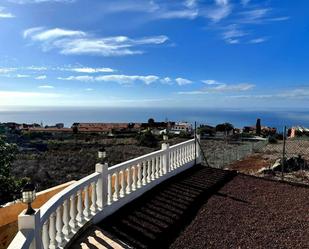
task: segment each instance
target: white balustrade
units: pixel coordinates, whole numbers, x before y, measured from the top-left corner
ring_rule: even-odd
[[[124,205],[128,203],[156,185],[178,173],[193,166],[195,161],[200,162],[200,158],[195,158],[195,154],[200,157],[199,146],[196,154],[195,151],[195,140],[191,139],[182,143],[171,146],[165,143],[162,144],[162,149],[122,163],[108,168],[108,164],[96,164],[96,172],[82,179],[71,185],[54,196],[37,211],[34,217],[23,215],[19,216],[19,232],[8,249],[38,248],[51,249],[62,248],[66,245],[78,230],[91,220],[95,223],[114,212]],[[21,242],[22,234],[27,234],[27,239]]]

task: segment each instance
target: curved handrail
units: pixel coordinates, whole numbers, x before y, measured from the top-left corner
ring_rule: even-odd
[[[111,167],[109,167],[109,173],[114,173],[114,171],[119,170],[120,170],[128,165],[132,164],[136,164],[151,157],[161,155],[163,152],[162,148],[161,150],[155,151],[145,155],[139,156],[141,157],[134,158],[129,160],[115,165]]]
[[[69,197],[85,186],[92,182],[97,180],[99,178],[100,174],[101,173],[95,172],[83,178],[59,192],[50,199],[40,208],[41,212],[41,214],[40,221],[42,225],[48,218],[57,208],[59,206]]]
[[[171,149],[179,147],[190,143],[194,141],[195,141],[195,139],[192,139],[185,141],[178,144],[176,144],[172,146],[168,147]]]
[[[32,242],[33,242],[34,238],[34,230],[30,229],[25,229],[18,231],[18,232],[11,243],[7,249],[17,249],[15,248],[22,249],[29,249]]]
[[[162,146],[162,149],[118,164],[108,168],[108,164],[97,164],[95,172],[81,179],[59,192],[45,203],[37,213],[35,224],[32,231],[21,229],[9,247],[11,249],[21,249],[28,248],[33,243],[42,243],[44,247],[59,245],[64,246],[77,231],[88,221],[94,218],[99,222],[99,218],[116,210],[138,196],[157,184],[178,172],[182,165],[185,169],[194,165],[193,150],[193,145],[195,138],[172,146]],[[142,162],[142,167],[134,167]],[[38,244],[36,248],[42,248]],[[26,238],[22,236],[27,233]]]

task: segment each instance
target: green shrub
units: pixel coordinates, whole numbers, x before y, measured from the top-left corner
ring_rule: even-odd
[[[149,131],[148,131],[144,133],[139,135],[138,139],[139,145],[148,147],[152,147],[153,148],[158,146],[158,139]]]
[[[276,137],[272,136],[271,135],[268,139],[268,142],[272,144],[274,144],[278,143],[278,141]]]
[[[23,185],[29,180],[25,178],[19,179],[17,179],[11,175],[12,162],[15,160],[17,151],[17,146],[14,144],[9,144],[5,142],[3,138],[0,137],[0,204],[10,201],[17,197],[19,197],[19,194]]]

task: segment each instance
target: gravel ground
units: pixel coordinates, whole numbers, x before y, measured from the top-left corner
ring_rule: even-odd
[[[309,193],[309,188],[266,180],[240,174],[236,175],[234,172],[204,167],[196,167],[183,173],[160,185],[98,224],[98,228],[104,233],[109,234],[133,248],[259,248],[309,248],[309,215],[308,211],[309,201],[307,197]],[[80,248],[81,243],[90,247],[89,240],[81,237],[71,248]]]
[[[202,206],[194,220],[191,223],[182,233],[171,246],[171,248],[250,248],[309,248],[309,212],[308,214],[309,201],[306,196],[309,194],[309,188],[294,186],[288,184],[265,180],[243,175],[238,175],[215,194]]]

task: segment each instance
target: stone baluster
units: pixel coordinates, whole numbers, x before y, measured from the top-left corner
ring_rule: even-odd
[[[50,240],[49,245],[49,249],[55,249],[57,248],[56,241],[56,230],[55,217],[56,217],[55,213],[53,213],[50,215],[49,222],[49,236]]]
[[[83,213],[85,220],[90,220],[90,211],[89,196],[89,190],[88,186],[85,186],[84,189],[84,208]]]
[[[48,228],[49,224],[47,219],[43,225],[42,234],[42,239],[43,249],[49,249],[49,243],[50,241]]]
[[[157,180],[160,176],[160,163],[159,165],[160,161],[160,157],[156,157],[155,164],[155,168],[156,168],[155,173],[155,177]]]
[[[163,153],[160,157],[160,177],[164,175],[163,162],[164,157]]]
[[[137,167],[138,175],[137,186],[139,189],[142,185],[142,170],[141,163],[138,163]]]
[[[115,178],[113,179],[115,179],[114,186],[114,201],[117,201],[119,198],[119,172],[115,172],[114,174]]]
[[[63,231],[64,237],[66,241],[69,241],[71,233],[71,229],[69,224],[70,220],[69,208],[69,204],[68,200],[65,200],[63,204],[63,224],[64,222]]]
[[[147,160],[146,164],[147,162],[147,183],[150,183],[151,181],[151,175],[152,173],[151,168],[152,170],[151,160]]]
[[[155,158],[154,156],[152,159],[151,166],[152,164],[152,171],[151,169],[152,173],[151,176],[151,180],[155,180],[156,169]]]
[[[82,199],[82,192],[83,191],[79,190],[77,192],[77,212],[78,210],[76,218],[78,226],[82,227],[84,222],[83,208]]]
[[[146,182],[147,172],[147,163],[145,160],[142,164],[143,169],[143,173],[142,184],[145,185],[146,185],[147,181]]]
[[[112,202],[113,200],[112,196],[113,198],[112,187],[112,175],[110,174],[108,174],[108,204],[109,206]]]
[[[95,215],[97,210],[97,198],[96,185],[96,181],[95,181],[91,183],[91,206],[90,208],[92,215]]]
[[[126,193],[126,183],[125,170],[122,170],[121,173],[121,184],[120,197],[124,197]]]
[[[172,158],[171,163],[171,168],[174,169],[176,168],[176,150],[172,150],[174,151],[171,151]]]
[[[58,247],[62,247],[64,244],[64,236],[62,231],[63,225],[61,209],[62,209],[62,205],[58,207],[56,211],[56,231],[57,229],[56,239],[58,243]]]
[[[129,194],[131,193],[132,189],[132,184],[131,180],[132,176],[131,178],[132,171],[132,167],[128,166],[130,167],[127,169],[126,168],[127,176],[127,184],[126,193]]]
[[[75,232],[77,228],[76,217],[76,203],[75,194],[73,194],[70,199],[70,218],[71,218],[69,223],[71,228],[71,231]]]
[[[137,166],[133,166],[135,167],[132,167],[132,191],[135,191],[137,188]]]

